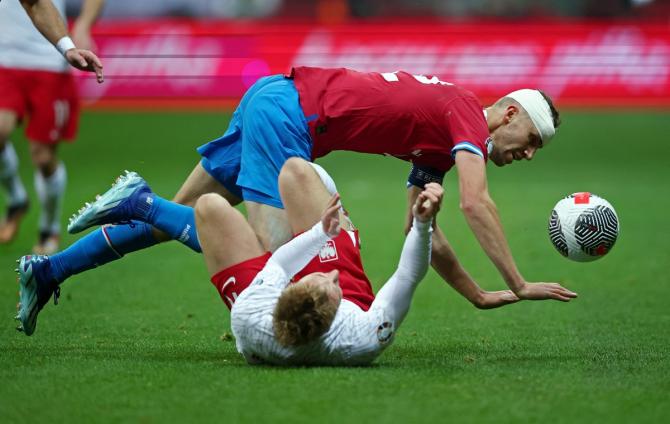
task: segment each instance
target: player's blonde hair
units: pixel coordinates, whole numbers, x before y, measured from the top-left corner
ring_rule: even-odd
[[[331,301],[325,288],[320,285],[308,285],[303,282],[291,285],[283,291],[275,307],[273,314],[273,327],[276,339],[282,345],[287,347],[303,345],[316,339],[325,333],[330,327],[333,321],[339,305]]]

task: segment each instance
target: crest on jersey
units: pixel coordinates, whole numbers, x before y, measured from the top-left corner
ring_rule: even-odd
[[[379,342],[383,344],[388,343],[393,338],[394,332],[394,327],[392,322],[387,321],[378,326],[377,333],[377,337]]]
[[[321,263],[329,262],[334,261],[338,259],[338,255],[336,245],[333,240],[328,240],[322,247],[319,253],[319,259]]]

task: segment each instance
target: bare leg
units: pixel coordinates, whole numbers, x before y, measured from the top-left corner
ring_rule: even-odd
[[[17,233],[19,226],[21,220],[27,211],[28,201],[27,194],[18,174],[18,159],[13,147],[9,141],[10,136],[17,124],[17,116],[13,111],[5,109],[0,109],[0,187],[5,190],[8,195],[8,201],[7,208],[9,213],[5,216],[0,216],[0,243],[6,243],[12,240]]]
[[[258,241],[254,232],[241,213],[232,207],[228,201],[218,194],[211,193],[202,195],[198,200],[195,207],[195,217],[198,236],[208,271],[211,276],[228,267],[263,254],[264,250]]]
[[[59,162],[57,155],[57,144],[45,144],[34,141],[30,141],[30,151],[33,164],[38,171],[46,178],[47,178],[54,174],[58,166]]]
[[[10,136],[14,130],[17,124],[17,117],[16,113],[10,110],[6,109],[0,109],[0,151],[5,147],[5,143],[8,141]]]
[[[293,234],[287,220],[286,211],[275,207],[250,201],[245,201],[248,222],[255,233],[260,243],[266,250],[274,252],[280,246],[292,238]]]
[[[310,228],[321,219],[321,215],[331,196],[314,168],[305,160],[297,158],[291,158],[283,165],[279,178],[279,186],[281,195],[292,231],[297,234]],[[348,220],[341,215],[340,222],[343,229],[348,230],[352,229]]]

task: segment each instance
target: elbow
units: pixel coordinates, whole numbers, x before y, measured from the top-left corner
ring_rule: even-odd
[[[459,206],[462,213],[466,216],[472,216],[476,214],[480,210],[482,206],[482,202],[477,199],[462,199]]]
[[[477,196],[462,196],[459,207],[463,214],[467,217],[472,217],[477,215],[483,210],[490,209],[494,206],[491,200],[487,195],[481,195]]]
[[[19,0],[23,8],[32,20],[33,18],[33,8],[35,5],[37,1],[35,0]]]
[[[411,270],[406,269],[404,270],[397,270],[394,276],[397,280],[409,285],[417,284],[424,279],[427,273],[429,267],[429,263],[427,262]]]
[[[39,0],[19,0],[22,5],[26,10],[30,10],[38,4]]]

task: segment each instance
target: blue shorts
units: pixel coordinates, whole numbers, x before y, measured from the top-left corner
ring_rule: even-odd
[[[276,207],[283,208],[278,189],[278,176],[283,165],[291,156],[311,160],[312,141],[305,116],[299,102],[298,93],[292,80],[280,75],[261,78],[246,92],[232,117],[228,128],[223,136],[198,148],[204,169],[215,179],[234,194],[244,199]]]

